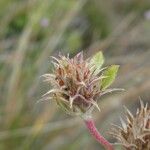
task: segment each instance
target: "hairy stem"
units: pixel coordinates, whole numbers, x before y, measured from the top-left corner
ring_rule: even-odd
[[[94,119],[89,118],[91,119],[88,119],[84,120],[87,128],[88,128],[89,131],[98,142],[105,147],[106,150],[113,150],[113,146],[101,135],[95,126],[95,124],[93,120]]]

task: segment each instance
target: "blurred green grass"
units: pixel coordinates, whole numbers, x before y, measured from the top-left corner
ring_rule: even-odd
[[[150,84],[150,72],[149,68],[150,64],[150,14],[147,13],[150,11],[150,4],[149,0],[132,0],[134,1],[126,0],[105,1],[99,0],[71,0],[67,1],[57,0],[1,0],[0,3],[0,104],[0,150],[6,150],[10,149],[15,150],[74,150],[79,149],[88,150],[92,149],[94,150],[103,149],[90,136],[86,131],[80,119],[73,119],[59,111],[53,101],[36,103],[47,90],[49,87],[42,82],[41,75],[52,70],[50,62],[50,55],[56,55],[60,52],[65,54],[70,53],[72,57],[79,51],[84,50],[85,57],[90,56],[102,49],[106,57],[106,64],[120,64],[121,68],[117,79],[113,86],[118,87],[125,88],[127,92],[104,96],[99,103],[102,112],[95,112],[95,117],[98,127],[109,140],[113,141],[106,132],[110,129],[110,123],[114,122],[118,122],[119,115],[122,110],[122,105],[126,104],[133,112],[138,104],[139,95],[145,101],[149,102],[150,96],[149,92]]]

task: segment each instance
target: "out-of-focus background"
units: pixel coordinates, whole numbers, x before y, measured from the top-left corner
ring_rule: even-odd
[[[92,150],[103,150],[103,148],[90,136],[80,118],[71,117],[63,113],[56,105],[54,101],[37,102],[41,97],[50,87],[42,82],[41,75],[52,70],[52,66],[50,62],[50,56],[57,56],[60,51],[64,54],[70,53],[73,56],[83,49],[85,58],[91,56],[100,50],[102,50],[106,58],[105,65],[114,64],[120,64],[120,69],[117,78],[112,87],[127,89],[125,92],[119,92],[102,97],[99,101],[101,112],[95,111],[94,114],[97,127],[102,133],[106,137],[112,142],[114,141],[108,133],[112,122],[120,125],[119,116],[123,116],[123,105],[125,105],[134,113],[139,104],[139,96],[145,103],[150,101],[150,0],[114,0],[110,1],[94,0],[0,0],[0,150]],[[117,145],[116,149],[121,149]]]

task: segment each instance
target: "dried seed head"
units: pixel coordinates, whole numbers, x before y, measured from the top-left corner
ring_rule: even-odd
[[[93,106],[95,106],[99,109],[98,105],[97,104],[97,98],[102,94],[103,94],[104,90],[102,90],[101,84],[103,80],[102,79],[106,78],[102,73],[102,69],[100,69],[101,66],[103,62],[102,59],[102,53],[97,54],[93,59],[84,60],[83,58],[83,54],[82,52],[78,54],[73,58],[69,58],[69,54],[67,57],[60,55],[59,54],[59,58],[52,57],[53,59],[54,69],[53,74],[47,74],[43,75],[45,79],[45,81],[50,82],[52,86],[52,89],[45,94],[44,93],[44,98],[48,99],[51,98],[55,100],[60,107],[68,113],[71,114],[79,114],[84,113],[88,110]],[[99,68],[92,62],[96,61],[94,60],[99,61]]]
[[[142,101],[141,102],[141,108],[137,110],[137,112],[135,116],[134,117],[126,107],[126,113],[127,123],[125,123],[121,118],[122,127],[116,126],[114,126],[111,133],[120,143],[125,149],[130,150],[150,150],[150,107],[148,107],[147,103],[145,107]]]

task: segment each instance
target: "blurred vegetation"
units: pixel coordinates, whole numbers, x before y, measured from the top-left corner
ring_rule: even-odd
[[[79,149],[86,150],[98,150],[102,149],[97,142],[94,141],[86,130],[82,122],[79,118],[72,118],[64,114],[58,109],[53,101],[37,102],[46,91],[50,88],[45,85],[40,77],[43,74],[51,71],[50,55],[56,55],[60,52],[65,54],[70,53],[72,57],[79,51],[84,50],[85,57],[89,57],[101,49],[103,50],[107,64],[121,64],[119,75],[113,86],[118,87],[125,88],[127,92],[104,96],[99,102],[101,112],[95,112],[97,126],[109,140],[113,142],[113,140],[107,133],[110,128],[110,123],[117,122],[119,123],[118,119],[124,104],[135,113],[135,109],[139,104],[139,95],[145,102],[149,102],[150,98],[149,88],[150,88],[150,72],[149,68],[150,64],[150,0],[114,0],[110,1],[94,0],[67,0],[65,1],[59,0],[1,0],[0,2],[0,150],[67,150],[75,150]],[[116,149],[120,149],[117,145]]]

